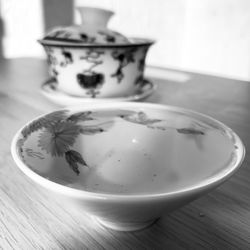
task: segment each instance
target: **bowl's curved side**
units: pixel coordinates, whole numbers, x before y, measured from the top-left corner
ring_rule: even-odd
[[[19,153],[16,147],[16,142],[19,138],[18,133],[13,140],[11,151],[15,161],[20,170],[37,184],[51,191],[51,195],[59,197],[78,209],[80,209],[88,214],[96,220],[105,226],[116,230],[127,231],[132,231],[144,228],[151,224],[160,217],[173,211],[191,202],[212,190],[220,185],[230,177],[236,169],[215,182],[208,183],[207,185],[199,186],[179,192],[171,193],[163,195],[135,196],[102,195],[104,194],[99,195],[69,188],[53,182],[42,177],[30,170],[20,159],[18,155]]]
[[[53,192],[57,195],[65,197],[70,203],[75,204],[87,212],[101,219],[105,224],[115,228],[123,228],[127,230],[145,226],[157,218],[164,214],[172,211],[190,202],[217,187],[230,178],[240,167],[244,158],[245,152],[244,146],[240,138],[229,128],[225,125],[214,119],[196,112],[180,108],[156,104],[136,103],[119,103],[96,104],[94,108],[87,105],[84,107],[71,107],[70,109],[72,112],[92,110],[104,110],[108,108],[121,108],[134,110],[135,109],[143,110],[147,109],[168,110],[187,114],[191,116],[198,117],[205,120],[214,126],[218,127],[228,134],[235,146],[237,153],[228,166],[217,174],[207,179],[183,189],[172,192],[166,192],[154,194],[137,194],[133,195],[119,194],[110,194],[89,192],[72,188],[56,183],[41,176],[30,169],[21,159],[20,144],[23,138],[22,133],[23,127],[18,131],[14,137],[11,144],[11,152],[14,160],[21,171],[36,183]],[[41,118],[41,116],[33,120]]]
[[[20,140],[22,137],[22,131],[27,125],[20,129],[16,134],[12,140],[11,147],[11,152],[14,159],[20,169],[26,174],[37,182],[48,187],[51,189],[77,197],[85,197],[116,200],[118,199],[125,200],[131,200],[157,198],[176,195],[180,193],[185,193],[197,189],[197,190],[201,189],[202,191],[206,188],[211,186],[213,187],[221,183],[227,179],[239,169],[244,158],[245,152],[245,148],[241,140],[238,135],[225,125],[214,119],[205,115],[192,111],[176,107],[171,107],[164,105],[145,103],[123,102],[115,102],[113,103],[96,103],[95,106],[86,104],[84,107],[74,106],[76,107],[70,107],[71,112],[86,111],[92,110],[93,111],[97,111],[106,110],[107,108],[116,109],[126,109],[130,110],[139,109],[146,109],[150,108],[184,113],[191,116],[196,116],[214,123],[214,125],[218,126],[230,136],[232,141],[237,149],[234,157],[226,167],[215,175],[209,178],[187,188],[181,189],[175,192],[164,192],[157,194],[143,194],[139,195],[113,194],[95,193],[64,186],[53,182],[40,176],[28,167],[22,160],[20,156],[19,147]],[[45,115],[41,115],[28,123],[29,124],[43,117]],[[65,112],[65,109],[61,110]]]

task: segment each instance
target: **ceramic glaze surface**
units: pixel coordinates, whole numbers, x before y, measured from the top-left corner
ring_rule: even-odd
[[[144,46],[108,49],[102,48],[72,48],[48,46],[44,47],[48,56],[48,61],[50,68],[50,73],[56,80],[58,84],[58,89],[68,94],[79,96],[84,96],[89,98],[104,97],[121,97],[125,95],[132,95],[141,88],[144,82],[143,77],[145,59],[148,48],[148,44]]]
[[[77,189],[91,192],[109,194],[155,194],[173,192],[181,190],[210,181],[235,163],[238,159],[238,146],[233,132],[206,118],[193,115],[183,112],[167,110],[145,109],[141,108],[133,109],[112,109],[97,110],[63,110],[52,113],[35,120],[22,129],[18,142],[18,150],[20,159],[33,171],[43,177],[60,184]]]
[[[55,27],[47,33],[43,39],[44,43],[46,41],[55,42],[85,44],[127,44],[131,42],[130,39],[116,31],[111,30],[107,28],[108,21],[114,13],[112,11],[98,8],[86,7],[76,7],[81,17],[81,21],[82,21],[81,25],[75,25],[64,27]]]
[[[62,107],[76,105],[87,104],[89,103],[110,102],[127,101],[125,102],[132,101],[136,101],[141,100],[151,95],[157,89],[157,85],[154,83],[146,79],[143,79],[143,83],[142,81],[141,86],[135,93],[131,95],[126,95],[115,98],[83,98],[66,94],[65,92],[59,90],[57,81],[53,78],[50,78],[41,85],[41,93],[49,100]]]
[[[69,95],[87,98],[110,98],[127,96],[128,95],[134,95],[142,86],[145,60],[148,48],[155,42],[149,39],[137,38],[128,38],[118,32],[110,30],[106,27],[109,19],[114,12],[97,8],[90,8],[82,7],[77,9],[79,9],[82,21],[82,25],[73,25],[69,27],[54,27],[43,39],[39,40],[46,52],[48,60],[50,75],[56,79],[59,89]]]
[[[132,41],[131,41],[123,35],[115,31],[114,31],[107,29],[84,26],[76,26],[72,27],[71,26],[67,27],[57,27],[48,32],[46,36],[42,39],[45,41],[64,42],[72,42],[80,44],[123,44],[132,43]]]

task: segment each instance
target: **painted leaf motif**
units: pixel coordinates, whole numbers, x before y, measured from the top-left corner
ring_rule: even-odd
[[[93,113],[90,111],[86,111],[88,112],[81,112],[75,113],[67,118],[67,120],[74,122],[82,121],[93,120],[93,118],[89,116]]]
[[[163,121],[159,119],[152,119],[148,118],[148,116],[143,112],[139,112],[131,115],[125,116],[119,116],[125,120],[135,123],[136,123],[144,125],[149,125],[159,122]]]
[[[79,152],[72,150],[68,150],[70,151],[65,152],[65,158],[71,169],[78,175],[80,174],[79,167],[78,168],[78,163],[83,164],[81,165],[87,166],[86,162],[84,160]]]
[[[165,131],[169,128],[165,126],[166,127],[162,126],[154,126],[148,125],[148,128],[156,129],[160,130]]]
[[[60,111],[56,111],[46,115],[45,117],[44,115],[44,119],[48,122],[52,122],[54,123],[58,121],[66,119],[68,111],[69,110],[58,110]]]
[[[17,142],[17,149],[20,156],[23,157],[23,153],[22,155],[23,151],[23,147],[25,139],[23,138],[19,138]]]
[[[38,145],[40,148],[53,156],[63,156],[64,153],[69,150],[70,147],[74,144],[77,137],[80,133],[81,126],[78,125],[68,121],[58,121],[57,123],[50,127],[45,129],[39,136]]]
[[[40,159],[44,159],[44,157],[42,153],[41,152],[37,152],[30,148],[26,148],[25,151],[27,155],[34,158],[35,157]]]
[[[61,111],[56,111],[49,114],[32,122],[28,125],[22,130],[22,135],[26,138],[32,133],[37,131],[43,128],[46,128],[51,126],[55,123],[66,118],[66,116],[67,110],[59,110]]]
[[[141,123],[146,125],[156,123],[161,121],[163,120],[157,119],[151,119],[147,117],[147,115],[143,112],[139,112],[138,115],[139,120]]]
[[[177,132],[184,134],[189,134],[200,135],[204,135],[205,133],[203,131],[192,128],[179,128],[181,129],[177,129]]]
[[[21,133],[22,133],[23,137],[26,138],[32,133],[41,129],[44,128],[47,123],[48,122],[44,123],[44,119],[39,119],[37,120],[36,120],[32,122],[23,129]]]
[[[97,126],[93,126],[93,125],[91,126],[82,126],[80,130],[80,133],[86,135],[91,135],[104,132],[105,130],[102,128]]]

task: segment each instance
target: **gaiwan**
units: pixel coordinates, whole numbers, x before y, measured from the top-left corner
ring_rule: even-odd
[[[106,103],[90,108],[81,108],[77,107],[53,112],[40,117],[30,122],[16,134],[12,144],[12,154],[18,166],[37,183],[54,192],[63,194],[72,204],[76,203],[83,209],[107,226],[119,230],[136,230],[147,226],[164,214],[177,208],[198,197],[216,187],[231,176],[240,166],[244,156],[244,147],[238,136],[230,129],[214,119],[192,111],[159,105],[142,103]]]
[[[100,98],[121,97],[133,95],[145,85],[144,74],[145,59],[149,48],[155,41],[145,38],[129,38],[118,32],[107,28],[108,21],[114,13],[111,11],[97,8],[83,7],[76,8],[80,14],[83,24],[64,27],[55,27],[51,30],[39,41],[44,48],[48,58],[50,73],[54,80],[53,84],[61,91],[65,93],[76,97],[95,98]],[[128,23],[128,20],[123,21]]]

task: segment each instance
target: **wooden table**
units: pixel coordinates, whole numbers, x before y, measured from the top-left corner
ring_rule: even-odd
[[[250,156],[247,152],[242,168],[228,181],[218,188],[207,195],[160,219],[154,225],[147,229],[130,233],[118,232],[98,226],[85,214],[72,208],[67,204],[63,204],[31,181],[17,168],[10,154],[10,143],[15,132],[29,120],[41,114],[58,108],[58,106],[48,101],[40,92],[40,85],[47,77],[47,65],[43,60],[33,59],[0,60],[0,249],[22,249],[26,250],[35,249],[120,249],[240,249],[245,250],[250,249]],[[231,127],[242,139],[247,150],[250,146],[250,83],[203,75],[166,70],[160,71],[159,78],[152,79],[158,86],[157,91],[144,101],[185,107],[210,115]],[[165,79],[159,79],[163,72]]]

